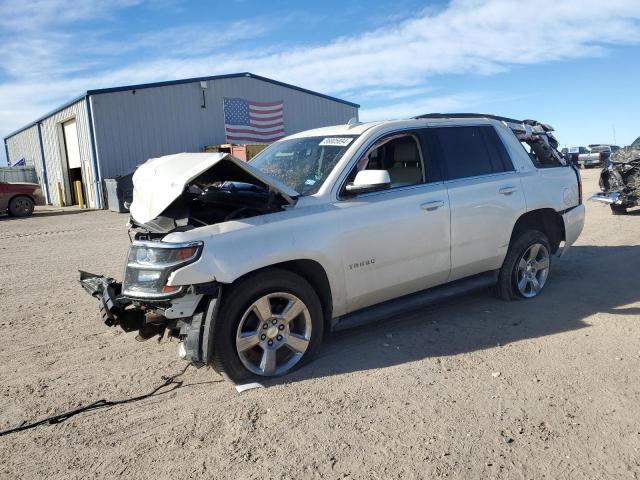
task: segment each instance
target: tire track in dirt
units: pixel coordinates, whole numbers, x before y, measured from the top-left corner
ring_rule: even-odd
[[[92,228],[84,228],[80,229],[56,230],[51,230],[16,233],[0,233],[0,240],[23,239],[29,239],[33,237],[49,237],[57,235],[72,235],[78,233],[94,232],[96,230]],[[122,231],[122,228],[111,227],[113,228],[101,228],[100,231]]]

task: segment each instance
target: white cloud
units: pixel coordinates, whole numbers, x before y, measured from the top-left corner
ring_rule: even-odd
[[[121,8],[131,7],[140,4],[144,0],[75,0],[71,2],[63,0],[26,0],[22,1],[8,0],[1,0],[0,5],[0,27],[18,31],[32,30],[44,27],[64,25],[69,23],[83,20],[99,18]]]
[[[606,46],[612,44],[630,44],[640,42],[640,4],[637,0],[589,1],[505,1],[457,0],[439,12],[422,14],[411,20],[361,35],[339,39],[325,46],[300,47],[270,55],[228,59],[216,57],[207,62],[232,68],[247,64],[267,75],[302,83],[311,88],[334,91],[389,86],[416,86],[434,74],[473,73],[489,74],[503,70],[514,64],[533,64],[602,54]]]
[[[443,74],[492,74],[519,65],[545,63],[606,54],[610,46],[640,43],[640,3],[636,0],[521,0],[454,0],[439,10],[425,9],[413,18],[367,32],[338,38],[326,44],[275,45],[254,43],[257,47],[240,49],[222,40],[231,30],[218,22],[176,26],[160,31],[154,29],[122,39],[109,38],[109,22],[94,32],[73,30],[76,21],[89,19],[114,18],[118,10],[137,4],[140,0],[123,0],[108,2],[79,1],[73,8],[61,0],[39,0],[35,2],[1,2],[0,39],[6,42],[1,67],[7,78],[0,85],[0,132],[6,133],[65,98],[70,98],[87,89],[204,75],[248,71],[355,100],[386,102],[384,109],[363,108],[362,117],[391,117],[432,110],[449,110],[464,107],[477,95],[445,93],[419,103],[406,99],[430,94],[429,80]],[[248,23],[237,23],[236,41],[255,36]],[[15,28],[23,21],[21,36],[9,41]],[[258,24],[257,34],[265,33]],[[117,58],[121,53],[136,53]]]
[[[356,91],[357,90],[343,92],[343,95],[347,98],[353,98],[357,96],[360,100],[359,101],[372,99],[379,100],[394,100],[420,96],[424,96],[429,93],[433,93],[435,89],[433,88],[421,86],[422,87],[392,88],[378,88]]]

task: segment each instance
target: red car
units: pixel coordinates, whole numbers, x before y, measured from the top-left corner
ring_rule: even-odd
[[[40,184],[28,183],[14,183],[0,182],[0,213],[6,212],[13,216],[20,217],[31,216],[35,205],[40,205],[45,204],[41,189]]]

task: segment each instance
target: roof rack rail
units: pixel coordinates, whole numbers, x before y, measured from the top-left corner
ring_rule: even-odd
[[[435,119],[458,118],[486,118],[501,121],[520,124],[524,123],[525,121],[494,115],[489,114],[473,113],[430,113],[428,114],[418,115],[413,119]]]

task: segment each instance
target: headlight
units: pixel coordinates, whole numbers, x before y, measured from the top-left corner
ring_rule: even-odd
[[[202,249],[202,242],[175,243],[149,242],[136,241],[130,245],[126,265],[123,286],[123,294],[126,296],[142,298],[165,298],[173,296],[181,291],[182,286],[166,286],[169,275],[178,268],[193,262],[198,259]]]

